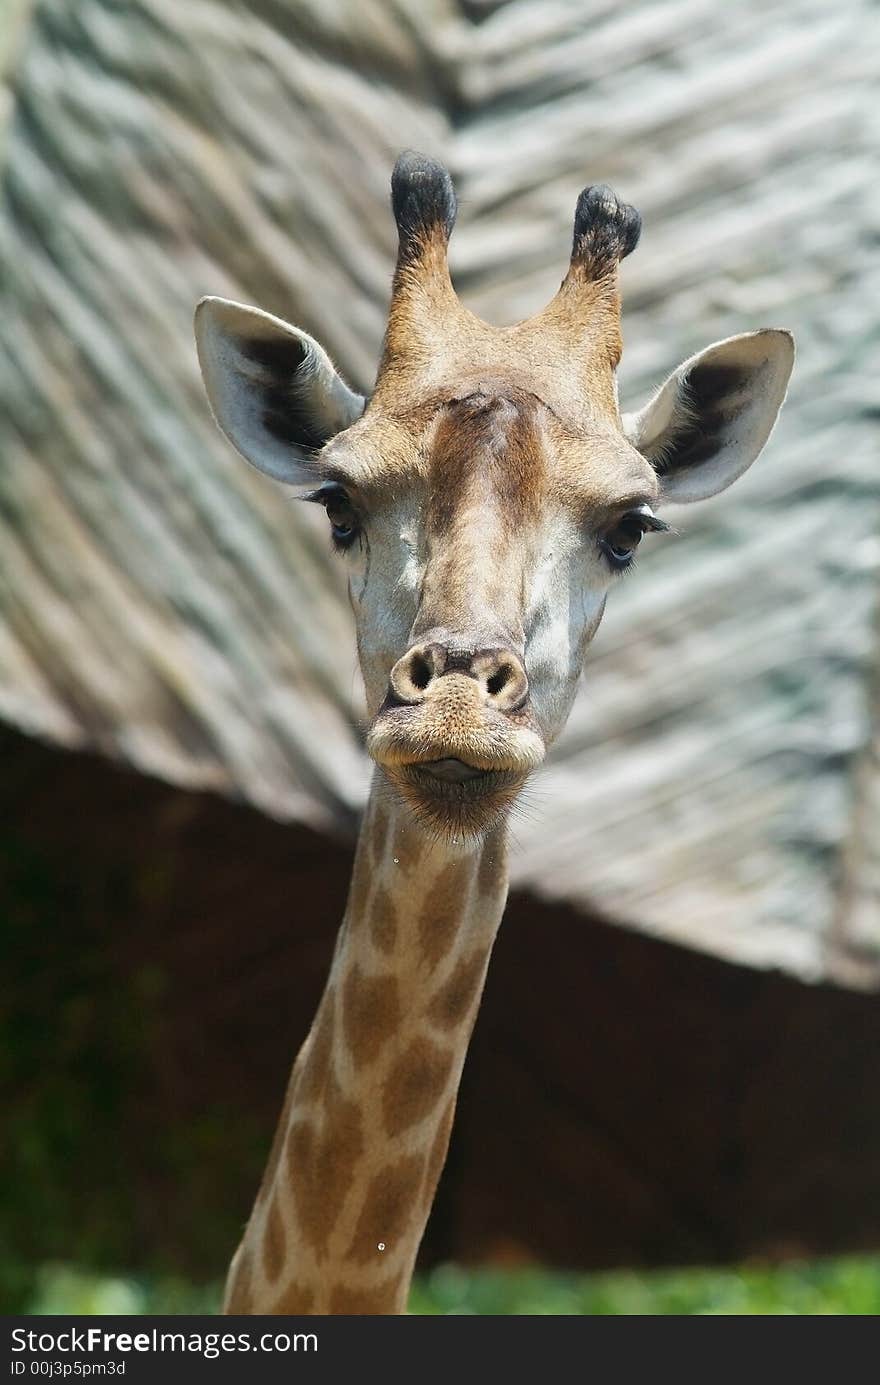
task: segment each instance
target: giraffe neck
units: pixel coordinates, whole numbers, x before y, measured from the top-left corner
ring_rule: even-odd
[[[229,1313],[398,1313],[405,1310],[414,1263],[445,1158],[462,1069],[507,891],[506,834],[502,826],[479,844],[457,845],[430,840],[387,793],[381,773],[377,773],[359,838],[350,893],[326,988],[313,1025],[296,1061],[260,1193],[230,1271],[225,1309]]]

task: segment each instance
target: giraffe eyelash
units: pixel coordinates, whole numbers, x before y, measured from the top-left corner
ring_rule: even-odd
[[[335,481],[326,481],[316,490],[302,497],[306,502],[317,503],[323,506],[331,525],[331,541],[335,551],[344,552],[351,548],[356,541],[360,542],[362,533],[362,525],[359,517],[345,487]]]
[[[598,541],[599,547],[613,571],[620,573],[629,569],[634,565],[636,551],[645,532],[669,532],[670,526],[658,517],[645,505],[631,509],[619,517],[614,524]]]

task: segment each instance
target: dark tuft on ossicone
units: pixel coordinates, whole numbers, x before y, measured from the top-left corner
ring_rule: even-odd
[[[438,227],[448,240],[454,225],[457,211],[457,202],[450,174],[439,162],[413,151],[406,151],[399,156],[392,175],[391,184],[392,207],[399,234],[401,252],[418,248],[426,234]]]
[[[641,232],[641,217],[636,209],[620,200],[610,187],[603,183],[585,188],[579,196],[575,213],[572,262],[582,264],[591,277],[598,278],[610,273],[618,262],[636,248]]]

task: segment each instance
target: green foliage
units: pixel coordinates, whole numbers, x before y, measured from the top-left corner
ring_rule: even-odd
[[[436,1313],[588,1315],[754,1315],[875,1314],[880,1312],[880,1257],[840,1259],[774,1267],[743,1267],[731,1269],[693,1269],[645,1273],[623,1272],[589,1275],[555,1273],[534,1269],[512,1271],[492,1270],[467,1271],[453,1265],[440,1267],[414,1284],[410,1305],[411,1313]]]
[[[178,1277],[142,1277],[100,1274],[71,1265],[46,1265],[37,1272],[32,1299],[22,1311],[41,1315],[62,1314],[96,1315],[189,1314],[212,1314],[218,1312],[221,1292],[217,1285],[198,1287]]]
[[[564,1274],[540,1270],[468,1270],[448,1264],[416,1279],[409,1306],[412,1314],[549,1315],[874,1315],[880,1313],[880,1257],[860,1257],[769,1267],[750,1266],[731,1269],[693,1269],[644,1273],[623,1272],[589,1275]],[[69,1266],[46,1266],[39,1272],[35,1292],[25,1311],[37,1314],[138,1314],[211,1313],[217,1310],[221,1293],[218,1286],[197,1287],[181,1279],[102,1276]]]

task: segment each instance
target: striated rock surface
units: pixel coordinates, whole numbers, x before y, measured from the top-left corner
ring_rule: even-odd
[[[542,306],[564,272],[575,196],[585,181],[608,181],[643,212],[645,235],[625,267],[623,402],[634,404],[681,359],[717,337],[766,324],[792,327],[800,351],[787,407],[763,458],[729,494],[672,515],[679,534],[656,544],[612,597],[567,732],[516,821],[516,883],[536,893],[743,963],[865,986],[880,981],[880,459],[877,446],[878,292],[876,9],[862,0],[762,0],[725,7],[703,0],[635,4],[386,0],[227,2],[40,0],[21,11],[0,155],[0,716],[58,744],[88,746],[178,784],[208,786],[322,830],[349,831],[366,791],[355,655],[342,571],[315,516],[243,466],[213,427],[198,376],[190,323],[194,299],[207,291],[262,304],[318,335],[357,386],[369,388],[381,338],[395,247],[387,184],[395,153],[408,145],[441,155],[455,174],[462,206],[451,261],[468,306],[493,321],[511,321]]]

